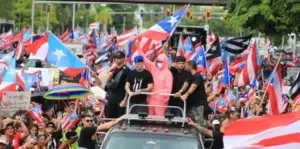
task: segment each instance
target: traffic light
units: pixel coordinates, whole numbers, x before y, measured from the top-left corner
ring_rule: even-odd
[[[169,8],[167,8],[166,13],[167,16],[170,16],[171,14],[171,9]]]
[[[209,18],[211,17],[211,9],[207,9],[206,12],[206,17]]]
[[[203,14],[200,18],[201,20],[205,20],[206,18],[205,14],[204,16]]]
[[[48,4],[47,11],[47,12],[51,12],[50,11],[51,6],[49,5]]]
[[[144,10],[141,9],[140,12],[140,16],[143,17],[144,15]]]
[[[42,10],[45,11],[46,11],[46,5],[42,5]]]
[[[191,10],[189,8],[187,11],[187,16],[189,19],[192,15],[191,14]]]

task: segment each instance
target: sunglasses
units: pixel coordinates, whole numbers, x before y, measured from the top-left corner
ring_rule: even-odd
[[[94,121],[92,120],[86,120],[86,122],[91,123]]]

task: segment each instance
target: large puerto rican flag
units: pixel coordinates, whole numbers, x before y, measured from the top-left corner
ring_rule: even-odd
[[[56,66],[67,75],[71,77],[74,77],[79,74],[83,71],[85,70],[86,66],[77,56],[73,54],[73,52],[66,48],[62,42],[54,35],[50,32],[48,32],[48,33],[38,40],[32,44],[31,43],[29,50],[26,52],[30,52],[31,54],[30,58],[43,60],[47,60],[47,63],[51,65],[51,64]]]
[[[146,31],[140,34],[139,36],[144,37],[151,38],[149,39],[155,40],[159,40],[164,41],[162,40],[167,40],[168,37],[171,36],[177,26],[181,20],[183,16],[187,9],[188,9],[189,5],[185,5],[182,9],[173,15],[163,20],[162,20],[150,28]]]
[[[227,149],[299,149],[300,143],[300,111],[298,112],[294,112],[286,114],[269,116],[265,116],[247,119],[242,119],[225,126],[225,132],[223,140],[224,140],[224,148]]]

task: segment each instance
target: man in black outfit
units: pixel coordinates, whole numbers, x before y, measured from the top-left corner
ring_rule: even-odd
[[[105,91],[107,92],[106,97],[108,101],[107,105],[105,107],[105,114],[107,118],[117,118],[124,114],[125,111],[123,107],[122,109],[120,106],[121,101],[124,100],[126,93],[124,86],[125,87],[126,80],[127,76],[130,71],[130,70],[125,64],[125,53],[121,51],[117,51],[114,56],[114,60],[117,66],[117,68],[113,71],[112,75],[108,76],[108,80],[105,87]]]
[[[187,65],[187,69],[192,75],[191,85],[190,86],[188,90],[185,94],[181,96],[182,100],[188,101],[187,102],[187,114],[198,124],[202,126],[204,126],[206,125],[205,118],[205,116],[207,120],[208,115],[204,115],[204,110],[205,112],[208,108],[208,105],[206,92],[204,83],[206,82],[204,80],[200,73],[197,72],[197,66],[196,62],[192,61],[189,61]]]
[[[185,70],[186,62],[186,58],[182,56],[179,56],[175,58],[175,67],[171,66],[170,70],[173,76],[173,83],[172,94],[176,94],[175,95],[174,97],[170,97],[169,104],[169,106],[176,106],[182,108],[183,108],[183,102],[180,98],[180,96],[184,94],[188,88],[190,84],[191,77],[191,73]],[[169,108],[170,112],[176,116],[182,116],[182,112],[180,110],[172,108]]]
[[[82,117],[83,128],[81,130],[78,142],[79,149],[95,149],[96,142],[96,138],[95,135],[96,131],[106,131],[108,130],[116,124],[120,122],[123,119],[119,118],[114,120],[106,123],[100,124],[99,126],[95,126],[93,117],[89,115],[86,115]]]
[[[130,102],[130,107],[135,104],[143,104],[147,105],[147,95],[139,95],[140,92],[149,92],[153,87],[153,80],[152,76],[150,72],[144,69],[144,60],[142,56],[136,56],[134,59],[135,66],[135,70],[131,71],[128,76],[126,80],[126,84],[125,89],[129,96],[131,97]],[[148,110],[147,107],[134,107],[131,112],[132,113],[146,112],[147,114]]]

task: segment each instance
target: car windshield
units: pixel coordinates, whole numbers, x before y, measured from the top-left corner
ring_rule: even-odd
[[[198,141],[197,138],[178,136],[156,134],[128,133],[112,133],[109,138],[107,142],[103,144],[104,149],[201,149]]]

